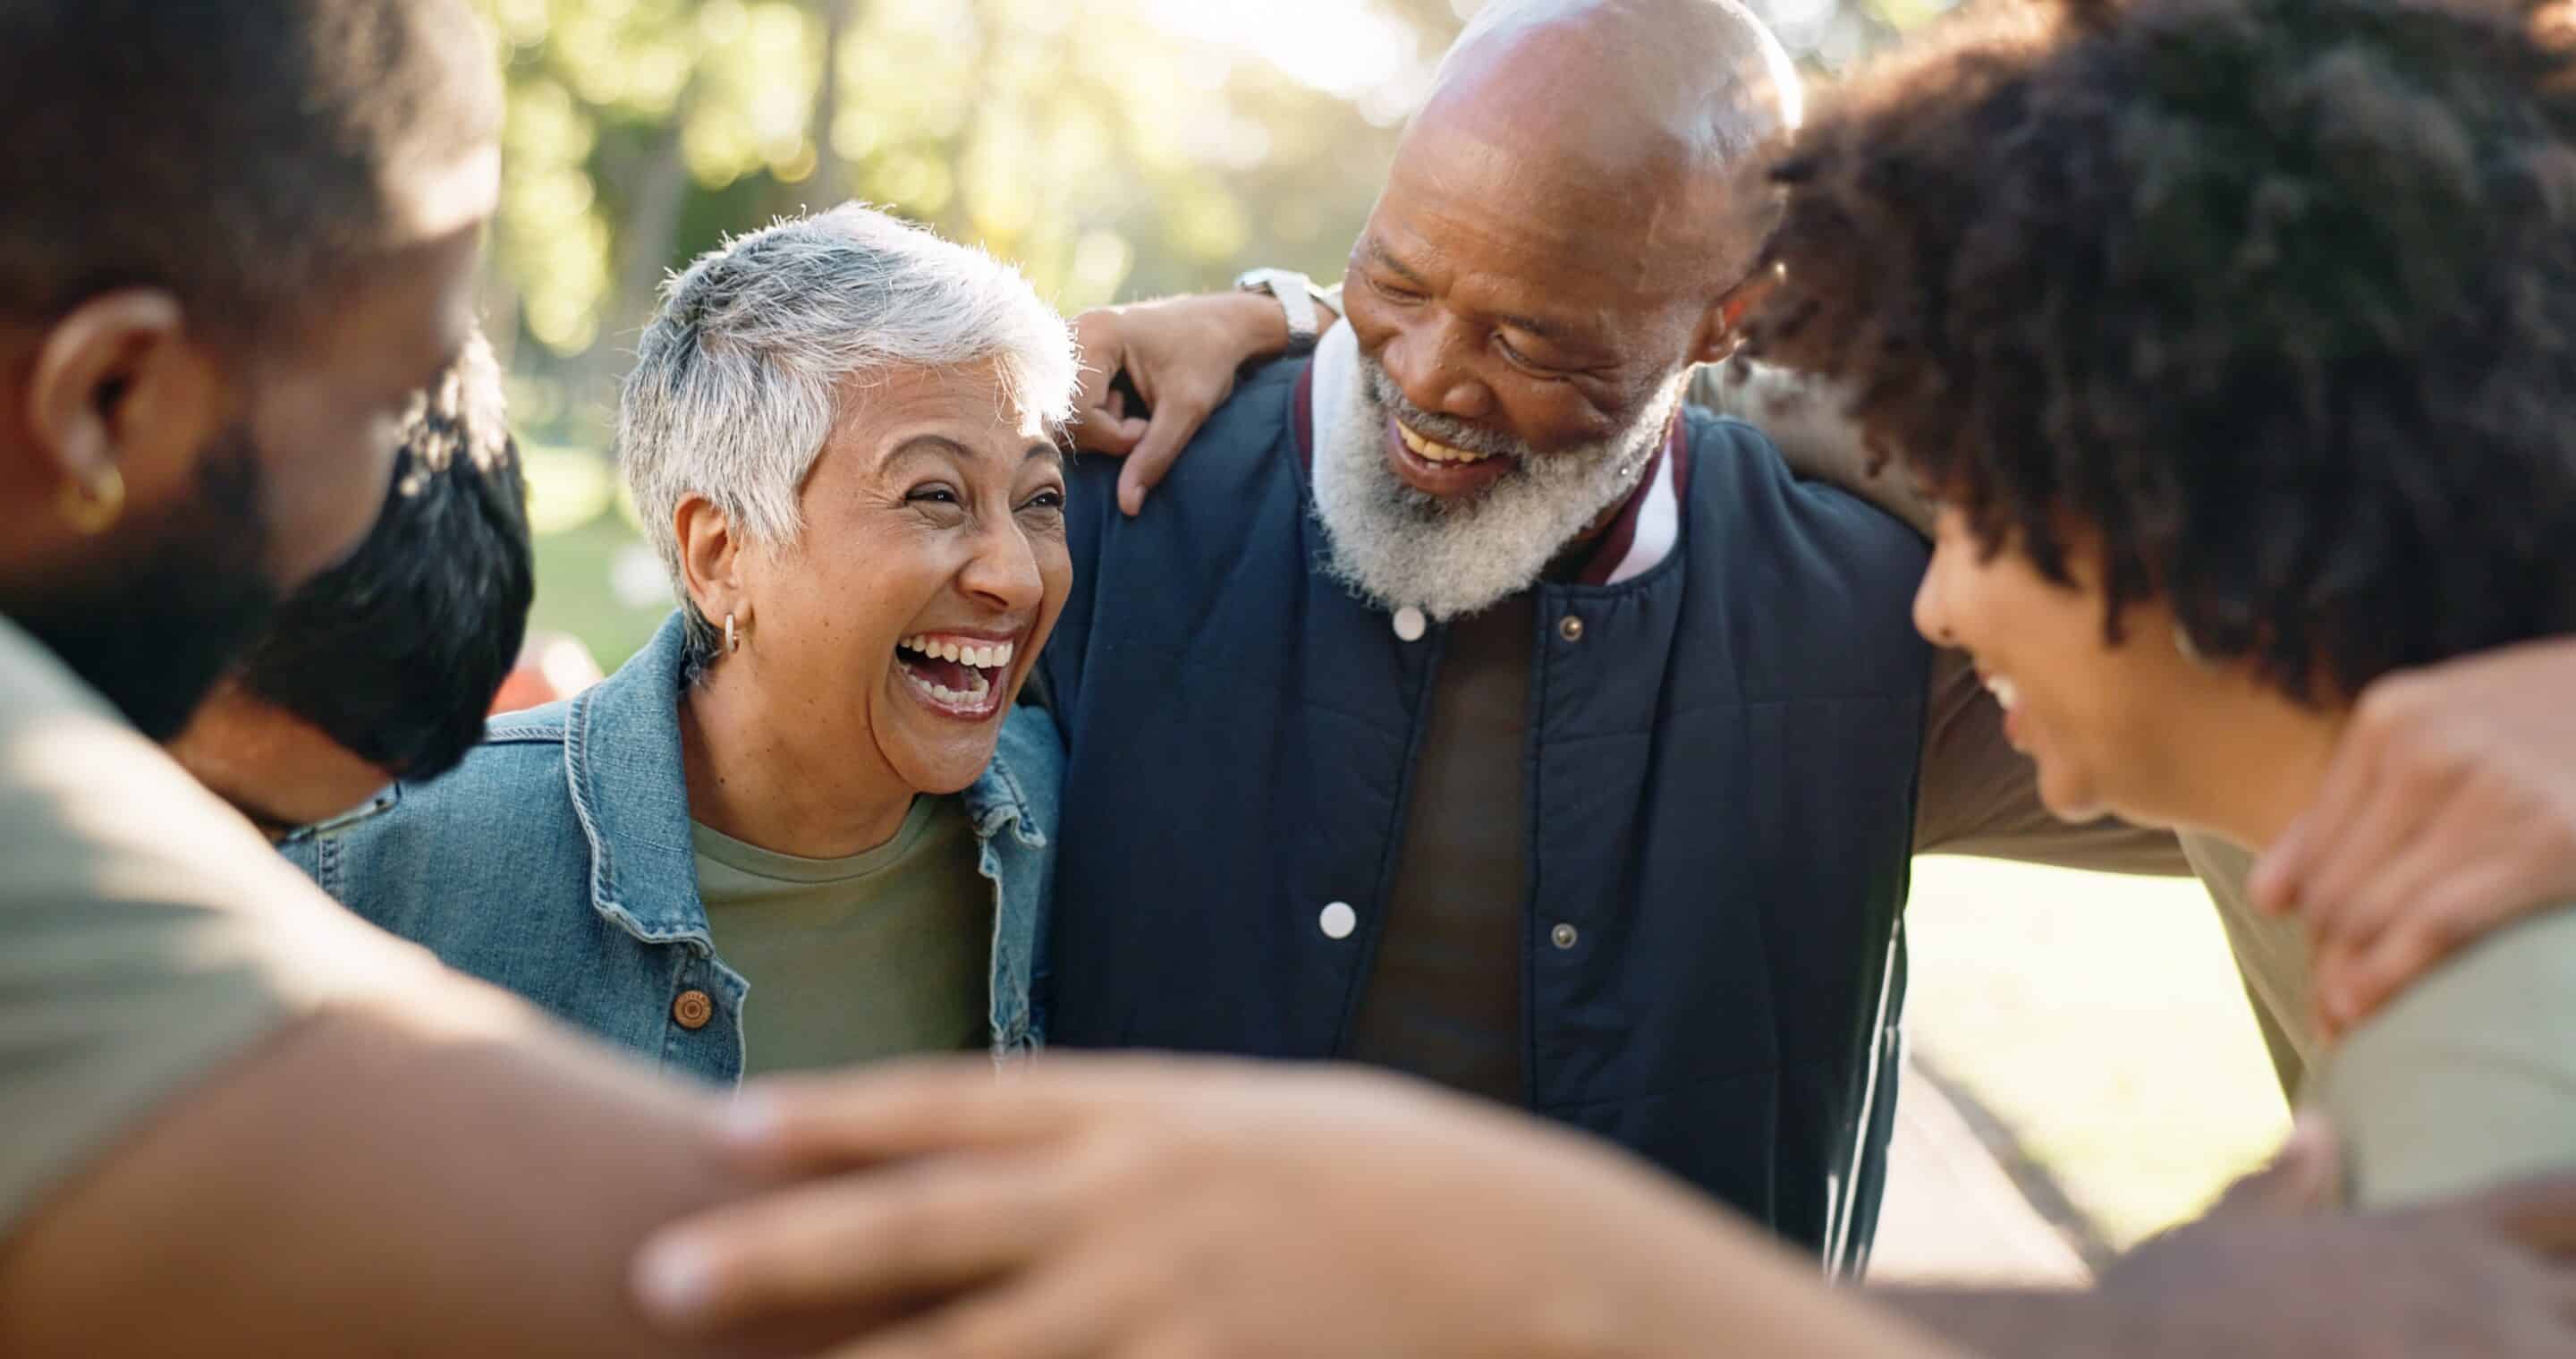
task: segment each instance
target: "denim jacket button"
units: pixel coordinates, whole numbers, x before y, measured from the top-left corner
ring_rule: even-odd
[[[675,1000],[672,1007],[673,1018],[683,1028],[692,1031],[702,1029],[712,1018],[714,1011],[712,999],[702,990],[692,989],[682,992]]]
[[[1349,938],[1355,932],[1357,921],[1356,911],[1348,903],[1335,901],[1326,906],[1320,914],[1319,923],[1322,932],[1326,937],[1337,941]]]
[[[1427,633],[1427,617],[1421,608],[1408,605],[1397,610],[1393,616],[1393,631],[1403,642],[1419,642]]]

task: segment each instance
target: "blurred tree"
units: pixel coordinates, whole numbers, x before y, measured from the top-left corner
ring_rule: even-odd
[[[493,329],[520,377],[521,424],[573,444],[597,446],[612,391],[666,271],[721,239],[783,213],[859,196],[1018,261],[1051,299],[1070,310],[1122,297],[1218,286],[1248,258],[1333,274],[1381,179],[1400,121],[1475,0],[999,0],[481,0],[502,42],[510,91],[506,178],[488,299]],[[1946,6],[1949,0],[1754,0],[1795,51],[1836,66]],[[1272,28],[1314,24],[1329,9],[1368,44],[1341,69],[1284,68],[1263,58]],[[1205,10],[1234,14],[1234,41],[1210,36]]]
[[[538,620],[579,634],[612,666],[648,635],[668,606],[658,564],[608,508],[616,479],[601,463],[615,388],[666,272],[724,238],[788,212],[860,197],[1016,260],[1060,307],[1220,286],[1246,262],[1278,263],[1334,277],[1383,180],[1401,121],[1426,90],[1434,62],[1481,0],[479,0],[499,36],[509,89],[503,195],[485,293],[487,326],[507,359],[542,532]],[[1747,0],[1811,66],[1833,70],[1952,4],[1952,0]]]

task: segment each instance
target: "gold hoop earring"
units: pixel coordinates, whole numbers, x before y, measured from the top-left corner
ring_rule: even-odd
[[[56,506],[58,514],[77,532],[85,536],[95,536],[112,526],[121,516],[126,500],[126,487],[119,469],[111,464],[87,484],[77,479],[66,480],[59,491]]]
[[[739,638],[735,613],[728,612],[725,621],[725,650],[729,655],[739,651]]]

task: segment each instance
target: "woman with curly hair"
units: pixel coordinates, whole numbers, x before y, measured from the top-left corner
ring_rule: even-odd
[[[1772,252],[1787,279],[1755,333],[1767,358],[1849,383],[1855,418],[1940,503],[1935,555],[1916,604],[1923,633],[1973,653],[2056,812],[2201,828],[2259,850],[2311,803],[2359,693],[2383,674],[2576,630],[2576,254],[2576,73],[2566,5],[2455,0],[2094,0],[1995,21],[1913,54],[1821,116],[1777,173],[1787,204]],[[2576,909],[2543,912],[2465,951],[2348,1038],[2311,1085],[2345,1136],[2356,1194],[2366,1202],[2413,1201],[2576,1160]]]

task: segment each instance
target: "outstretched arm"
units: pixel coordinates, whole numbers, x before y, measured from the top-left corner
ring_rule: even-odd
[[[1537,1359],[1730,1353],[1925,1359],[1950,1352],[1904,1327],[1668,1179],[1593,1141],[1396,1078],[1351,1072],[1135,1058],[1057,1060],[1001,1085],[969,1066],[911,1067],[838,1092],[777,1086],[744,1144],[757,1164],[795,1170],[902,1161],[708,1216],[658,1243],[638,1273],[642,1291],[674,1326],[720,1334],[749,1317],[874,1298],[942,1297],[942,1304],[843,1352],[839,1359],[1042,1359],[1046,1356],[1522,1355]]]
[[[712,1099],[668,1086],[552,1032],[508,1002],[461,983],[432,985],[403,999],[339,1008],[291,1026],[160,1114],[44,1203],[11,1234],[0,1264],[0,1353],[116,1356],[434,1354],[608,1356],[709,1352],[652,1334],[625,1301],[620,1282],[627,1253],[661,1221],[741,1192],[750,1182],[714,1153]]]

